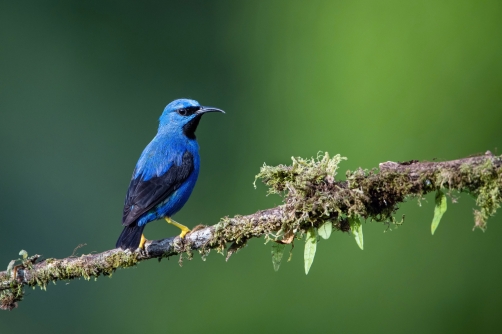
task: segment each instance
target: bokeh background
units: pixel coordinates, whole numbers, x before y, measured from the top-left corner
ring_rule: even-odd
[[[212,114],[203,118],[197,133],[201,149],[202,168],[195,191],[185,208],[174,218],[188,225],[213,224],[225,215],[246,214],[282,203],[280,197],[267,196],[264,185],[255,190],[251,183],[262,164],[290,163],[290,156],[312,157],[320,151],[346,156],[338,177],[343,178],[347,169],[376,167],[382,161],[454,159],[489,150],[502,154],[502,1],[465,1],[209,1],[0,1],[0,262],[6,266],[22,249],[48,257],[69,257],[77,245],[86,243],[77,253],[99,252],[112,248],[119,234],[124,197],[136,159],[156,131],[158,118],[167,102],[183,96],[226,110],[226,115]],[[449,207],[434,237],[430,235],[434,197],[428,196],[420,208],[415,200],[402,206],[397,216],[407,215],[404,225],[389,232],[382,224],[364,224],[365,250],[361,251],[350,235],[338,233],[320,244],[308,277],[303,270],[303,242],[297,242],[290,262],[273,272],[269,245],[256,239],[228,261],[213,252],[204,263],[198,255],[180,267],[175,259],[147,262],[96,281],[73,281],[50,286],[47,292],[32,290],[13,312],[0,312],[0,333],[203,332],[208,333],[307,332],[434,333],[488,333],[502,327],[502,238],[502,212],[489,220],[487,232],[472,231],[474,200],[465,195]],[[175,235],[179,231],[161,221],[148,225],[146,236],[152,239]]]

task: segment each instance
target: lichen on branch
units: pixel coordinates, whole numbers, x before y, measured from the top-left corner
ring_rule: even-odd
[[[155,258],[160,259],[176,255],[191,258],[194,251],[199,251],[204,259],[213,248],[223,253],[229,243],[227,258],[245,245],[248,239],[262,236],[283,244],[292,243],[294,239],[302,237],[307,231],[331,225],[328,230],[350,231],[356,227],[361,230],[361,221],[373,221],[391,225],[401,223],[394,216],[400,204],[410,198],[420,198],[430,192],[451,194],[452,190],[475,196],[478,208],[474,211],[475,226],[485,230],[487,219],[495,213],[502,201],[502,158],[488,153],[463,159],[441,162],[387,162],[379,164],[379,169],[347,171],[345,180],[336,180],[338,166],[345,159],[339,155],[331,157],[326,153],[314,159],[293,158],[292,165],[263,166],[256,178],[262,180],[269,188],[268,193],[283,195],[283,204],[277,207],[264,210],[245,216],[223,217],[219,223],[211,226],[198,226],[183,239],[176,237],[146,242],[144,250],[131,251],[114,249],[97,254],[90,254],[59,259],[40,260],[38,255],[24,258],[19,264],[0,273],[0,309],[12,309],[24,297],[24,286],[39,287],[45,290],[48,284],[60,280],[69,280],[82,277],[88,280],[102,275],[110,276],[118,269],[133,266],[142,261]],[[358,242],[362,249],[362,230],[359,231]]]

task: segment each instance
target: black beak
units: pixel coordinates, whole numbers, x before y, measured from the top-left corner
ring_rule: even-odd
[[[197,114],[203,114],[209,112],[217,112],[226,113],[222,110],[217,108],[205,106],[202,106],[197,112]]]

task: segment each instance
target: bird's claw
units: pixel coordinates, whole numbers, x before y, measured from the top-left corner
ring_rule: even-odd
[[[145,257],[148,255],[148,254],[145,248],[138,248],[139,250],[138,252],[140,256]]]

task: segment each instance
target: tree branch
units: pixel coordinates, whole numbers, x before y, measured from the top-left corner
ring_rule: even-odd
[[[502,158],[488,152],[483,155],[445,162],[387,162],[379,164],[379,170],[365,170],[347,171],[345,181],[334,181],[339,162],[345,159],[337,155],[331,158],[326,154],[315,159],[294,158],[291,166],[263,166],[257,177],[270,187],[269,192],[284,195],[284,204],[246,216],[224,217],[218,224],[211,226],[198,226],[183,239],[176,237],[146,242],[144,250],[129,251],[114,249],[99,253],[61,259],[47,259],[40,261],[37,255],[23,259],[20,264],[0,273],[0,308],[11,310],[24,296],[24,286],[38,286],[45,290],[48,283],[60,280],[69,280],[82,277],[88,279],[102,275],[109,276],[117,269],[131,267],[144,260],[185,254],[191,259],[193,251],[199,251],[204,258],[212,248],[223,254],[226,244],[231,243],[226,259],[245,244],[248,239],[262,236],[281,243],[290,243],[295,236],[300,239],[308,228],[317,227],[329,220],[334,229],[346,232],[350,230],[349,217],[356,217],[388,224],[401,224],[393,217],[399,204],[411,197],[420,198],[425,194],[443,189],[468,193],[476,197],[475,226],[485,230],[487,218],[495,213],[502,201]]]

